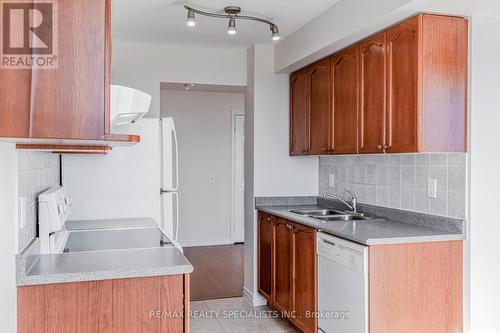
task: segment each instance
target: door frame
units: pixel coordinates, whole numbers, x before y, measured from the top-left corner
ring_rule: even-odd
[[[235,183],[236,185],[235,176],[236,172],[235,167],[235,151],[236,147],[235,143],[236,123],[236,117],[245,117],[245,113],[241,111],[231,111],[231,116],[230,139],[231,143],[230,162],[231,163],[230,168],[231,172],[230,173],[230,199],[230,237],[232,242],[240,241],[235,239],[235,195],[236,197],[235,188]]]

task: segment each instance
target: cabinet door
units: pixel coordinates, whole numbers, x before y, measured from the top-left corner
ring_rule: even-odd
[[[106,91],[105,86],[107,66],[106,59],[110,41],[105,38],[109,33],[109,23],[110,0],[90,0],[84,1],[58,0],[58,29],[59,33],[58,68],[53,70],[33,70],[31,98],[34,107],[31,111],[32,121],[31,125],[30,136],[36,138],[95,139],[102,139],[105,133]]]
[[[290,310],[291,292],[291,271],[290,267],[291,253],[291,237],[290,235],[291,225],[289,221],[278,219],[275,223],[274,262],[273,294],[274,299],[273,303],[277,310],[282,311],[286,311]]]
[[[0,137],[28,137],[30,129],[30,108],[31,103],[30,99],[31,91],[31,70],[27,69],[0,69]]]
[[[332,106],[333,124],[333,128],[331,138],[331,147],[335,154],[357,153],[358,149],[358,58],[357,47],[353,46],[334,55],[331,59],[331,70],[333,98]]]
[[[258,291],[270,302],[272,302],[272,261],[272,243],[274,238],[273,231],[273,225],[272,221],[273,219],[270,215],[259,213],[258,254],[258,274],[259,278],[258,283]]]
[[[418,21],[421,17],[417,17],[396,26],[387,31],[387,118],[386,143],[388,147],[386,151],[393,153],[418,152],[418,116],[419,112],[417,92],[418,82]]]
[[[304,69],[291,74],[290,79],[290,155],[299,155],[306,154],[308,147],[309,125],[308,94],[307,73]]]
[[[317,290],[316,257],[316,230],[302,225],[293,224],[292,241],[292,277],[293,281],[292,286],[292,308],[296,315],[292,320],[297,327],[303,332],[317,332],[317,319],[310,315],[317,311]]]
[[[359,141],[360,145],[359,150],[360,153],[374,153],[381,152],[381,148],[385,146],[385,122],[386,100],[386,49],[385,32],[362,41],[359,45],[359,61],[360,109],[359,130],[360,136]]]
[[[309,131],[309,145],[308,154],[324,154],[330,151],[331,110],[331,89],[330,66],[330,57],[320,61],[309,66],[308,76],[309,94],[309,110],[310,114]]]

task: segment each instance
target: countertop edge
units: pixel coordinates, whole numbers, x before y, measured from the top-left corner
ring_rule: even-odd
[[[173,267],[153,269],[123,270],[98,271],[92,272],[62,273],[50,274],[17,276],[16,283],[17,287],[52,284],[78,282],[84,282],[108,280],[147,277],[164,276],[189,274],[193,272],[193,265],[182,265]]]

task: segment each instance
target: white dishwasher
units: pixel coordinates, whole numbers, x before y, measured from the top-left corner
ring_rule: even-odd
[[[368,333],[368,247],[363,245],[345,240],[322,232],[317,233],[318,285],[318,332],[333,333]]]

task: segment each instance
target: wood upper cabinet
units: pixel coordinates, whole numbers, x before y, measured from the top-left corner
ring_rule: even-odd
[[[317,78],[306,87],[303,96],[310,97],[310,121],[303,124],[310,134],[310,150],[302,154],[357,153],[462,152],[466,152],[467,132],[467,106],[468,22],[465,18],[428,14],[420,14],[338,52],[331,57],[330,83],[316,84],[322,82],[319,62],[301,71],[317,68]],[[324,87],[331,87],[331,112],[327,112],[327,107],[323,100],[327,94]],[[291,141],[303,139],[293,139],[297,135],[292,131]],[[357,113],[357,126],[352,126]],[[330,124],[323,128],[317,124]],[[294,122],[292,126],[299,127],[298,123]],[[357,142],[353,137],[357,131]]]
[[[351,47],[341,51],[331,57],[332,106],[332,124],[330,148],[334,154],[340,154],[357,153],[358,149],[358,98],[359,94],[358,81],[358,47]]]
[[[386,33],[381,33],[364,41],[359,44],[359,91],[360,97],[359,130],[359,153],[373,153],[380,152],[379,146],[385,144],[385,123],[386,119],[385,115],[386,103]]]
[[[111,46],[111,0],[91,0],[85,1],[59,0],[57,6],[58,29],[57,68],[24,70],[4,69],[0,70],[0,104],[2,110],[0,116],[0,137],[27,138],[104,140],[109,132],[109,102]]]
[[[290,154],[295,155],[318,154],[325,154],[331,152],[331,141],[330,137],[331,129],[331,90],[330,67],[330,58],[325,58],[299,71],[292,73],[290,77]]]
[[[32,121],[29,137],[40,138],[96,139],[102,139],[105,134],[105,113],[106,109],[105,90],[105,72],[109,69],[106,60],[106,43],[111,43],[105,39],[109,22],[106,21],[106,12],[110,10],[110,0],[89,0],[84,2],[68,0],[62,0],[58,2],[59,8],[59,35],[58,68],[54,70],[33,70],[31,98],[33,107],[31,111]]]
[[[299,155],[307,153],[308,148],[309,124],[308,92],[308,74],[306,69],[293,73],[290,77],[290,155]]]
[[[422,58],[419,62],[421,77],[421,82],[418,87],[420,107],[419,119],[420,123],[419,144],[419,151],[426,152],[467,152],[467,93],[468,85],[467,81],[468,73],[468,22],[465,18],[434,15],[421,15],[418,20],[421,32],[419,52]]]
[[[418,23],[419,17],[415,17],[388,30],[386,34],[387,42],[387,85],[386,140],[386,152],[414,152],[418,151],[418,103],[418,54],[418,47],[419,25]]]
[[[327,58],[315,63],[308,68],[308,81],[309,103],[309,137],[308,154],[324,154],[329,152],[331,148],[330,138],[331,110],[331,90],[330,67],[330,58]]]
[[[317,286],[316,269],[317,265],[316,254],[316,230],[308,227],[293,223],[292,226],[292,256],[291,265],[292,277],[291,308],[295,313],[295,317],[292,318],[292,322],[303,332],[317,332],[317,318],[308,314],[317,311]]]

